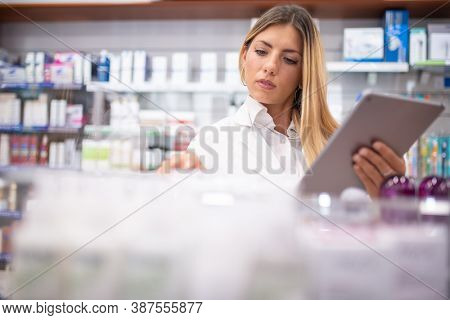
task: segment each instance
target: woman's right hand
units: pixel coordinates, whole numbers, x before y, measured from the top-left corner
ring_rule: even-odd
[[[176,169],[188,170],[189,169],[198,169],[203,167],[198,157],[191,151],[182,151],[163,161],[161,165],[157,170],[157,173],[164,174],[169,173]]]

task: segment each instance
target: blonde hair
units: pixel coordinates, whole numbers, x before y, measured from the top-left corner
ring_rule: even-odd
[[[301,141],[307,164],[310,166],[319,154],[338,125],[328,109],[326,89],[326,74],[323,51],[318,30],[311,16],[304,8],[294,5],[285,5],[273,7],[261,16],[248,33],[240,50],[240,54],[239,67],[241,75],[241,79],[244,83],[245,73],[243,65],[243,57],[255,37],[269,26],[277,24],[290,24],[299,31],[303,41],[301,93],[297,99],[294,99],[292,116],[295,127],[300,136]]]

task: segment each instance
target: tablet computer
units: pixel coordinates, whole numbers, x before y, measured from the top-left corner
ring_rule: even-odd
[[[334,195],[338,195],[347,188],[352,187],[364,188],[353,169],[352,156],[361,146],[370,146],[376,140],[380,140],[392,148],[397,154],[402,155],[407,152],[412,145],[440,114],[444,109],[444,105],[412,99],[401,96],[367,92],[356,105],[354,110],[347,120],[336,131],[300,182],[300,193],[306,194],[326,192]]]

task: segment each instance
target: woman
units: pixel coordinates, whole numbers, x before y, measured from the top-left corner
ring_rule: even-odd
[[[166,172],[174,168],[200,168],[213,171],[225,171],[229,173],[245,172],[292,173],[302,176],[307,166],[311,165],[338,126],[329,111],[326,98],[326,75],[319,33],[309,13],[303,8],[293,5],[273,7],[259,19],[247,35],[240,51],[240,59],[239,63],[242,81],[248,87],[249,95],[244,103],[234,115],[224,119],[210,127],[202,128],[185,153],[165,161],[159,171]],[[377,197],[380,185],[386,176],[395,173],[405,174],[405,161],[384,143],[376,142],[370,147],[361,148],[349,161],[354,161],[354,170],[371,197]]]

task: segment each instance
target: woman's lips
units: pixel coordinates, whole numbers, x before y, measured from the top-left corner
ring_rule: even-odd
[[[271,81],[265,80],[258,80],[257,82],[260,87],[264,89],[269,90],[274,89],[276,87]]]

